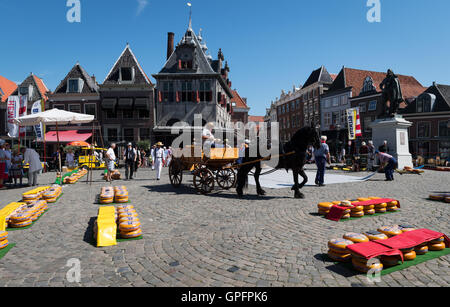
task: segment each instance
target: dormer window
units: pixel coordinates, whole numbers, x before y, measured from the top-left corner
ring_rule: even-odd
[[[122,82],[133,82],[135,77],[135,72],[134,67],[122,67],[120,68],[120,72],[119,81]]]
[[[179,69],[182,70],[188,70],[193,69],[193,61],[191,60],[179,60]]]
[[[24,95],[28,95],[29,89],[28,87],[20,87],[19,90],[19,94],[23,96]]]
[[[78,78],[79,79],[69,79],[67,82],[67,93],[81,93],[83,86],[84,83],[83,80]]]

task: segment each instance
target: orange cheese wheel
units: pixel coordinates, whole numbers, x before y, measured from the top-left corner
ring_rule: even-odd
[[[400,260],[401,260],[399,256],[381,256],[380,259],[382,263],[385,267],[389,267],[393,266],[398,265]]]
[[[351,260],[351,256],[348,252],[348,254],[343,254],[337,253],[330,249],[328,252],[328,257],[336,261],[343,262],[347,262]]]
[[[408,261],[412,261],[412,260],[416,259],[416,253],[413,249],[413,251],[406,253],[403,254],[404,260]]]
[[[415,251],[417,255],[423,255],[427,253],[428,253],[429,249],[428,246],[420,246],[422,247],[417,247],[413,250]]]
[[[443,242],[441,243],[433,244],[429,244],[428,247],[430,251],[440,251],[445,249],[446,247],[445,243]]]
[[[347,247],[349,245],[355,244],[353,242],[353,241],[345,239],[337,238],[339,239],[333,239],[328,242],[328,247],[331,249],[342,252],[348,252]]]
[[[377,229],[377,230],[385,234],[389,237],[395,236],[400,234],[403,232],[397,227],[399,226],[384,226]]]
[[[386,208],[387,207],[387,203],[383,203],[375,205],[375,208]]]
[[[318,212],[320,215],[327,215],[329,212],[329,210],[319,209]]]
[[[120,218],[125,217],[138,217],[138,214],[135,212],[127,212],[123,213],[119,213],[119,216]]]
[[[122,232],[128,232],[137,231],[139,228],[140,230],[141,223],[137,221],[127,221],[119,224],[119,230]]]
[[[385,208],[378,208],[374,210],[377,212],[375,213],[386,213],[387,211],[387,209]]]
[[[372,200],[369,198],[358,198],[357,200],[361,202],[366,201]]]
[[[372,269],[376,271],[374,272],[378,272],[382,270],[383,269],[383,265],[382,263],[374,264],[369,266],[365,265],[363,265],[360,263],[353,260],[355,259],[352,259],[352,263],[355,269],[361,272],[366,273],[370,270]]]
[[[364,211],[359,211],[357,212],[351,212],[350,215],[351,217],[360,218],[364,216]]]
[[[332,203],[335,205],[340,205],[341,203],[341,201],[333,201]]]
[[[430,241],[429,244],[437,244],[441,243],[445,241],[444,237],[440,237],[440,238]]]
[[[363,211],[364,210],[364,206],[356,206],[352,208],[351,210],[352,212],[356,212]]]
[[[19,223],[10,223],[10,226],[13,228],[21,228],[26,227],[32,224],[33,221],[30,219]]]
[[[381,199],[380,197],[369,197],[370,200],[374,200]]]
[[[392,212],[398,211],[400,209],[396,206],[392,207],[389,207],[388,206],[387,211]]]
[[[140,228],[139,230],[131,232],[123,233],[121,231],[120,235],[122,238],[127,239],[132,238],[136,238],[142,236],[142,231]]]
[[[349,219],[351,217],[350,213],[346,213],[348,214],[344,214],[341,218],[342,219]]]
[[[7,239],[6,239],[2,241],[0,241],[0,249],[6,248],[8,245],[9,244]]]
[[[324,203],[320,203],[318,204],[318,208],[320,208],[326,210],[332,209],[330,208],[334,206],[334,204],[330,202],[322,202]]]
[[[365,210],[370,210],[375,209],[375,205],[367,205],[369,206],[364,206],[364,210],[367,211]]]
[[[6,240],[8,237],[8,232],[4,231],[0,231],[0,241]]]
[[[389,206],[397,206],[398,205],[398,201],[392,201],[387,204]]]
[[[118,210],[123,209],[134,209],[134,206],[132,205],[121,205],[117,207]]]
[[[378,234],[372,234],[364,233],[364,235],[366,235],[369,239],[371,241],[381,240],[385,240],[388,239],[388,236],[382,233]]]
[[[349,240],[355,243],[360,243],[369,242],[369,238],[363,234],[359,233],[353,233],[352,232],[344,234],[343,238],[347,240]]]
[[[364,213],[366,215],[374,215],[376,213],[375,209],[368,209],[370,210],[365,210]]]

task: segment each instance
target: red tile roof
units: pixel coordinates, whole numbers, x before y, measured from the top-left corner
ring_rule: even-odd
[[[330,76],[331,76],[333,80],[335,80],[337,76],[337,74],[330,74]]]
[[[380,92],[379,85],[384,79],[386,76],[386,72],[378,72],[348,68],[344,68],[345,76],[345,82],[346,87],[352,87],[352,91],[353,97],[357,97],[360,93],[363,86],[364,81],[366,77],[370,76],[373,80],[378,92]],[[414,77],[410,76],[401,75],[397,75],[400,81],[401,86],[403,95],[405,99],[416,97],[425,91],[427,88],[423,87]]]
[[[254,123],[260,122],[264,122],[264,116],[249,116],[248,119],[249,122],[256,122]]]
[[[34,75],[33,74],[34,80],[42,97],[46,102],[47,98],[48,100],[47,93],[49,90],[46,86],[44,82],[38,77]]]
[[[0,92],[1,101],[0,102],[6,102],[8,97],[17,89],[17,84],[1,76],[0,77],[0,88],[2,91],[4,95],[3,96]]]
[[[245,102],[242,98],[238,93],[236,90],[232,90],[233,98],[231,100],[232,105],[234,103],[235,103],[234,108],[248,108],[247,104]]]

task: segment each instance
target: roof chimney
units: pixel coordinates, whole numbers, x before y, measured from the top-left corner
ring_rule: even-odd
[[[167,61],[171,55],[174,51],[174,34],[173,32],[169,32],[168,35],[167,53]]]

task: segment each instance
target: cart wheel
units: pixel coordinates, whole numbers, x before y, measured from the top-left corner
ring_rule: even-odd
[[[232,169],[226,169],[222,170],[218,170],[216,173],[216,180],[218,185],[223,189],[228,190],[234,187],[236,182],[236,174],[234,170]]]
[[[176,160],[172,160],[169,166],[169,178],[171,183],[173,187],[178,188],[181,186],[183,173],[182,166],[180,162]]]
[[[214,175],[209,169],[205,168],[200,168],[196,170],[195,169],[193,176],[193,184],[197,191],[203,194],[207,194],[213,191],[215,183],[215,179]]]

